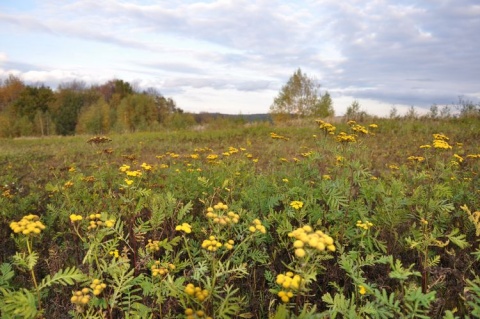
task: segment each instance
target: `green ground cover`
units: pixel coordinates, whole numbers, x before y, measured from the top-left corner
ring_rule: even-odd
[[[480,316],[479,238],[480,232],[480,125],[478,118],[436,120],[380,120],[362,123],[330,123],[318,121],[297,121],[281,126],[259,124],[212,129],[138,133],[100,137],[86,136],[10,139],[0,140],[0,305],[1,318],[382,318],[459,318]]]

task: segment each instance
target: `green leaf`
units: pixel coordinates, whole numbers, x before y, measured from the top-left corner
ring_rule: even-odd
[[[465,240],[466,236],[464,234],[456,235],[459,233],[459,229],[457,228],[455,228],[447,237],[449,240],[460,248],[463,249],[469,246],[471,245]]]
[[[8,263],[4,263],[0,265],[0,274],[1,272],[0,281],[0,287],[8,287],[9,285],[9,280],[13,278],[15,274],[13,270],[12,265]]]
[[[87,279],[85,275],[76,268],[72,267],[64,270],[60,270],[52,276],[48,275],[42,280],[39,286],[39,290],[44,289],[42,288],[48,287],[54,284],[59,284],[64,286],[68,285],[72,285],[76,282],[84,281]]]
[[[0,293],[4,296],[0,298],[2,318],[10,318],[8,317],[17,318],[32,319],[36,318],[39,313],[37,308],[36,299],[35,295],[27,289],[21,288],[20,290],[13,292],[9,292],[2,288],[0,288]]]

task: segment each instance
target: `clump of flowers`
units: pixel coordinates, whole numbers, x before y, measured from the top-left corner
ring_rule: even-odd
[[[369,134],[369,132],[364,126],[357,124],[353,124],[352,126],[351,124],[351,129],[356,132],[361,133],[365,135]]]
[[[221,247],[223,246],[222,243],[217,240],[215,236],[212,235],[207,239],[203,241],[201,247],[209,251],[215,252],[216,251]]]
[[[364,221],[358,220],[356,224],[356,228],[357,227],[361,228],[365,230],[369,230],[373,225],[374,224],[366,220]]]
[[[289,272],[278,274],[275,282],[283,288],[277,294],[280,298],[282,302],[287,303],[294,295],[294,294],[300,290],[302,282],[302,279],[300,275],[294,273],[289,271]]]
[[[432,144],[434,148],[439,149],[452,149],[452,146],[448,144],[448,140],[450,139],[446,136],[442,134],[433,134],[433,137],[434,139]]]
[[[296,229],[288,234],[288,236],[295,239],[293,245],[295,249],[295,254],[298,258],[302,258],[306,256],[308,250],[314,251],[318,251],[322,252],[326,250],[334,252],[336,249],[333,238],[319,230],[315,231],[308,225]]]
[[[205,312],[202,310],[195,310],[191,308],[186,308],[184,312],[185,316],[186,314],[186,319],[204,318],[207,319],[213,319],[212,317],[208,316],[206,316]]]
[[[122,172],[125,172],[129,170],[130,168],[130,166],[125,164],[124,164],[118,169]]]
[[[224,247],[228,250],[232,250],[234,248],[234,244],[235,244],[234,240],[228,240],[224,245]]]
[[[101,218],[101,214],[99,213],[95,214],[90,214],[88,218],[90,220],[89,223],[88,230],[96,229],[98,226],[113,227],[115,224],[115,219],[109,219],[105,221],[102,221]]]
[[[153,277],[160,276],[164,276],[168,274],[170,270],[174,270],[176,268],[174,264],[168,263],[168,265],[166,266],[162,266],[160,262],[161,261],[155,261],[155,262],[151,267],[152,275]]]
[[[100,279],[93,279],[92,283],[90,286],[90,287],[93,291],[93,294],[96,296],[100,295],[106,287],[106,284],[101,281]]]
[[[249,228],[249,230],[251,233],[260,232],[263,234],[267,233],[266,232],[266,231],[265,227],[264,227],[259,219],[255,219],[252,221],[252,225]]]
[[[88,288],[84,288],[81,290],[73,292],[73,296],[71,297],[70,301],[78,307],[82,307],[89,303],[89,302],[91,298],[89,294],[89,290]]]
[[[319,124],[319,128],[325,132],[325,134],[329,134],[332,135],[335,133],[336,127],[331,124],[319,119],[318,119],[315,121]]]
[[[356,142],[356,136],[353,134],[348,134],[344,132],[340,132],[336,137],[336,140],[341,143],[351,143]]]
[[[80,215],[74,214],[71,214],[70,217],[70,221],[73,223],[77,221],[80,221],[84,218]]]
[[[152,169],[152,166],[148,164],[146,164],[145,162],[141,164],[141,166],[144,170],[149,171]]]
[[[290,206],[296,210],[298,210],[303,207],[303,202],[299,201],[292,201],[290,204]]]
[[[214,162],[218,159],[218,155],[216,154],[210,154],[206,157],[209,162]]]
[[[114,250],[109,252],[109,255],[113,257],[114,258],[119,258],[120,254],[119,256],[119,252],[118,249],[116,249]]]
[[[160,242],[156,240],[154,241],[153,241],[150,239],[148,239],[148,243],[146,245],[146,250],[152,253],[153,253],[160,250]]]
[[[126,175],[129,176],[134,177],[138,177],[142,176],[142,172],[138,170],[132,171],[129,170],[125,171]]]
[[[234,212],[233,211],[229,211],[228,213],[224,215],[224,212],[228,210],[228,205],[225,204],[221,202],[219,202],[212,207],[208,207],[207,210],[206,216],[207,218],[212,220],[214,223],[222,225],[232,224],[236,224],[239,222],[240,216]]]
[[[25,216],[19,221],[10,223],[10,227],[14,233],[21,233],[25,235],[33,235],[40,234],[42,230],[46,229],[45,228],[45,225],[39,220],[39,216],[31,214]]]
[[[175,229],[178,231],[182,231],[186,233],[187,234],[191,233],[192,231],[192,226],[187,223],[182,223],[181,225],[177,225]]]
[[[190,283],[186,285],[185,290],[184,290],[186,294],[195,298],[199,301],[202,302],[209,296],[209,294],[208,290],[204,289],[203,290],[200,286],[196,287],[194,284]]]

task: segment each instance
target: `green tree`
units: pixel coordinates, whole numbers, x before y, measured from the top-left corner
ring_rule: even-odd
[[[51,107],[53,118],[56,128],[57,132],[55,133],[62,135],[74,135],[77,123],[79,114],[81,109],[84,105],[84,99],[81,92],[71,89],[61,89],[56,95],[56,100],[52,103]]]
[[[76,133],[79,134],[91,133],[92,134],[106,134],[110,131],[111,125],[111,112],[109,104],[104,100],[103,95],[95,103],[90,105],[83,108],[80,113],[78,118],[78,122],[76,126]]]
[[[325,118],[323,117],[333,116],[334,114],[333,102],[329,93],[326,91],[320,98],[313,109],[312,110],[312,116]]]
[[[332,115],[333,111],[330,95],[325,96],[323,100],[320,94],[320,85],[316,80],[309,77],[298,68],[290,78],[286,84],[282,88],[270,108],[270,112],[276,119],[294,116],[298,117],[309,116],[325,116]]]
[[[117,111],[116,130],[120,132],[128,132],[147,130],[155,128],[158,124],[158,109],[153,98],[150,96],[143,94],[133,94],[122,99]]]

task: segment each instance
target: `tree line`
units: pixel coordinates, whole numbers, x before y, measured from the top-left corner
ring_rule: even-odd
[[[187,125],[196,121],[191,114],[184,114],[183,110],[178,107],[173,99],[165,97],[153,87],[143,91],[135,90],[130,83],[119,79],[111,80],[103,84],[87,86],[85,83],[76,81],[59,85],[56,91],[45,85],[27,85],[17,77],[11,75],[6,79],[0,82],[0,137],[88,134],[107,134],[113,132],[128,132],[159,129],[163,125]]]

